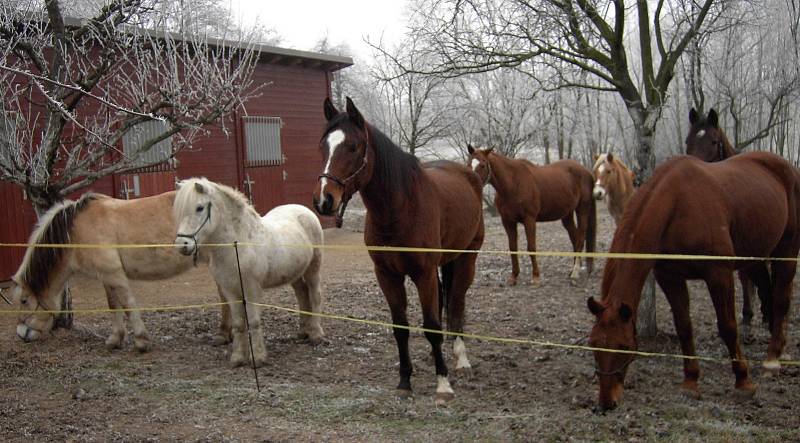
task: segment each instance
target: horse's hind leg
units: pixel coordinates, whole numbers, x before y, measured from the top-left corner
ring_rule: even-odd
[[[562,219],[561,220],[562,224],[567,232],[573,247],[573,252],[580,252],[583,246],[583,241],[584,237],[581,234],[580,218],[579,221],[579,226],[576,227],[572,211],[570,214]],[[581,262],[580,257],[575,256],[573,260],[573,265],[570,277],[573,283],[578,281],[580,278]],[[588,217],[585,223],[588,224]]]
[[[231,311],[230,306],[222,292],[221,288],[217,284],[217,290],[220,301],[223,303],[220,307],[221,319],[218,333],[212,338],[212,343],[216,346],[226,345],[232,341],[231,324]]]
[[[298,302],[299,309],[305,312],[320,313],[322,303],[319,278],[319,274],[309,273],[304,277],[292,283],[293,288]],[[324,334],[321,324],[321,320],[319,316],[313,316],[304,314],[300,314],[299,320],[300,324],[299,338],[309,339],[313,343],[317,343],[323,340]]]
[[[796,271],[797,264],[792,261],[772,261],[772,270],[773,292],[771,297],[772,305],[771,337],[767,352],[767,356],[766,360],[763,364],[764,368],[772,371],[776,371],[780,369],[779,357],[787,358],[782,353],[786,342],[785,338],[786,330],[786,317],[789,310],[792,292],[792,284]],[[787,256],[791,257],[797,255],[796,248],[793,253],[775,254],[781,257]]]
[[[736,378],[735,386],[738,392],[749,396],[754,394],[756,388],[750,379],[748,366],[745,358],[741,351],[738,339],[735,306],[735,297],[733,273],[729,268],[715,267],[710,270],[706,278],[706,282],[709,290],[716,313],[719,334],[728,349],[731,360],[731,366]]]
[[[738,275],[742,290],[742,321],[740,331],[740,335],[746,343],[749,338],[753,315],[752,304],[752,295],[754,291],[753,282],[746,274],[745,271],[739,271]]]
[[[473,254],[462,254],[452,262],[446,265],[451,276],[447,294],[447,323],[449,332],[464,333],[466,292],[473,282],[477,255]],[[453,351],[456,360],[456,371],[468,371],[472,368],[467,356],[467,351],[462,337],[458,336],[454,338]]]
[[[680,343],[683,355],[692,356],[696,355],[689,306],[690,308],[688,288],[684,279],[676,279],[670,274],[656,270],[655,277],[670,305],[676,330]],[[699,397],[698,381],[700,372],[698,361],[694,359],[684,359],[684,380],[680,388],[691,397]]]
[[[106,340],[105,343],[109,349],[116,349],[121,348],[126,335],[125,322],[125,314],[123,311],[119,310],[122,306],[116,293],[113,287],[105,284],[104,287],[106,294],[109,308],[116,311],[112,313],[112,332]]]

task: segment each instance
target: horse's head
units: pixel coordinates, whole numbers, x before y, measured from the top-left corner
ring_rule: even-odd
[[[637,347],[635,332],[635,318],[632,308],[625,303],[607,305],[591,297],[587,300],[589,309],[596,317],[596,322],[589,336],[589,346],[597,348],[630,351],[635,351]],[[599,404],[604,409],[613,409],[619,404],[622,395],[624,379],[628,368],[635,355],[628,353],[593,351],[596,363],[596,371],[599,381]]]
[[[19,338],[26,342],[30,342],[42,339],[55,327],[55,315],[53,311],[62,308],[61,297],[63,293],[63,285],[49,285],[38,290],[34,289],[16,274],[13,278],[10,293],[12,302],[18,306],[19,314],[16,332]]]
[[[319,143],[325,161],[325,165],[313,194],[313,206],[320,215],[336,215],[336,223],[340,228],[347,203],[354,193],[358,191],[369,182],[374,166],[374,155],[370,154],[371,149],[370,130],[363,117],[349,97],[346,103],[346,112],[339,112],[328,97],[326,97],[323,108],[327,123],[327,127]]]
[[[214,202],[218,191],[213,183],[204,178],[191,178],[178,183],[178,189],[173,206],[173,213],[177,228],[175,244],[181,254],[197,256],[199,245],[206,242],[209,237],[217,229],[217,222],[219,218],[212,215],[215,210],[220,211],[219,207],[215,208]]]
[[[479,177],[484,185],[491,180],[492,174],[491,166],[489,160],[489,155],[493,152],[493,148],[481,149],[476,149],[468,144],[467,148],[469,156],[468,161],[468,165]]]
[[[701,116],[693,107],[689,114],[689,119],[691,126],[686,139],[686,154],[697,157],[707,162],[721,161],[735,154],[724,132],[719,126],[719,119],[716,111],[712,108],[706,117]]]
[[[595,162],[593,170],[593,174],[595,179],[595,184],[593,190],[593,195],[595,199],[600,200],[604,199],[607,193],[609,184],[615,179],[616,175],[622,172],[617,169],[619,169],[615,163],[613,154],[609,152],[601,154],[595,158]]]

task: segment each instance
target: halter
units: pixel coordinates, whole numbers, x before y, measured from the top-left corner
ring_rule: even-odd
[[[635,355],[633,354],[627,354],[627,360],[621,365],[616,369],[609,371],[603,371],[596,367],[595,370],[595,374],[599,376],[605,376],[622,375],[626,369],[634,359]]]
[[[207,212],[207,216],[198,228],[191,234],[185,234],[177,233],[175,237],[182,238],[188,238],[192,240],[194,248],[192,253],[193,257],[193,263],[195,266],[197,265],[199,248],[196,236],[202,229],[210,219],[211,210],[212,202],[209,201],[206,206]]]
[[[334,182],[344,189],[342,200],[340,204],[340,208],[335,219],[337,228],[341,228],[343,222],[343,218],[346,207],[354,192],[350,193],[347,192],[348,189],[347,184],[357,176],[367,166],[368,160],[368,156],[370,145],[370,136],[368,128],[365,122],[364,127],[364,132],[366,137],[366,141],[362,163],[355,171],[345,178],[341,179],[332,174],[324,172],[318,176],[318,180],[325,178]]]
[[[51,311],[42,300],[41,301],[38,297],[34,297],[37,302],[36,308],[22,319],[21,323],[25,324],[26,330],[26,340],[30,331],[34,331],[39,333],[43,335],[44,331],[28,326],[27,323],[28,319],[34,316],[36,312],[41,308],[44,307],[44,311]],[[54,320],[53,330],[57,329]],[[55,315],[52,313],[49,314],[55,318]]]

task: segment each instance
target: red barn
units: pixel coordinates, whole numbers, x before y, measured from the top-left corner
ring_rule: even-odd
[[[255,84],[267,84],[260,97],[252,100],[226,120],[227,135],[220,124],[211,127],[208,136],[198,138],[191,149],[177,153],[176,161],[146,170],[110,176],[100,180],[87,189],[121,198],[136,198],[174,190],[176,180],[194,176],[201,176],[235,187],[249,196],[259,212],[263,213],[280,204],[297,203],[310,206],[312,189],[323,163],[317,146],[324,123],[322,104],[326,96],[330,96],[331,73],[351,65],[352,58],[261,45],[259,62],[254,71]],[[0,243],[25,243],[36,219],[33,209],[25,199],[22,189],[10,183],[0,182]],[[0,252],[0,281],[8,280],[17,269],[25,249],[1,247]],[[123,139],[123,150],[135,149],[136,136]],[[160,122],[151,122],[143,131],[158,131]],[[331,220],[323,220],[324,225],[332,226]]]

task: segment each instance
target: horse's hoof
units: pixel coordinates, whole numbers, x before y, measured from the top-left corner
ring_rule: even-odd
[[[402,389],[398,388],[397,390],[397,394],[399,398],[404,399],[411,399],[413,398],[413,394],[412,390],[408,389]]]
[[[531,286],[535,288],[539,288],[542,284],[542,280],[541,277],[540,277],[536,276],[538,277],[533,277],[531,281]]]
[[[320,335],[318,336],[309,336],[308,338],[308,342],[313,346],[325,346],[330,344],[330,342],[324,335]]]
[[[148,352],[151,348],[151,342],[147,336],[143,336],[139,337],[134,337],[134,346],[137,351],[141,353]]]
[[[695,400],[699,400],[701,397],[701,395],[696,381],[684,381],[681,386],[680,392],[684,397]]]
[[[507,280],[507,285],[510,286],[516,286],[517,284],[517,277],[515,276],[510,276]]]
[[[212,345],[215,346],[223,346],[228,344],[231,343],[232,339],[230,336],[222,335],[223,334],[218,334],[212,337]]]
[[[765,374],[773,375],[779,373],[781,368],[781,363],[776,359],[771,360],[767,360],[763,362],[763,367],[765,371]]]
[[[229,363],[231,368],[236,368],[241,367],[245,365],[245,361],[243,357],[239,356],[232,356],[230,359],[230,363]]]
[[[472,378],[473,376],[473,371],[471,366],[467,366],[465,367],[457,367],[455,368],[455,372],[458,378],[462,378],[468,380]]]
[[[117,335],[111,335],[105,340],[105,345],[108,350],[113,350],[121,348],[124,341],[124,337],[121,337]]]
[[[734,392],[734,398],[741,400],[748,400],[753,398],[755,394],[756,390],[756,386],[748,380],[747,381],[737,384],[736,388]]]
[[[437,392],[435,395],[435,406],[444,406],[455,398],[455,394],[451,392]]]

